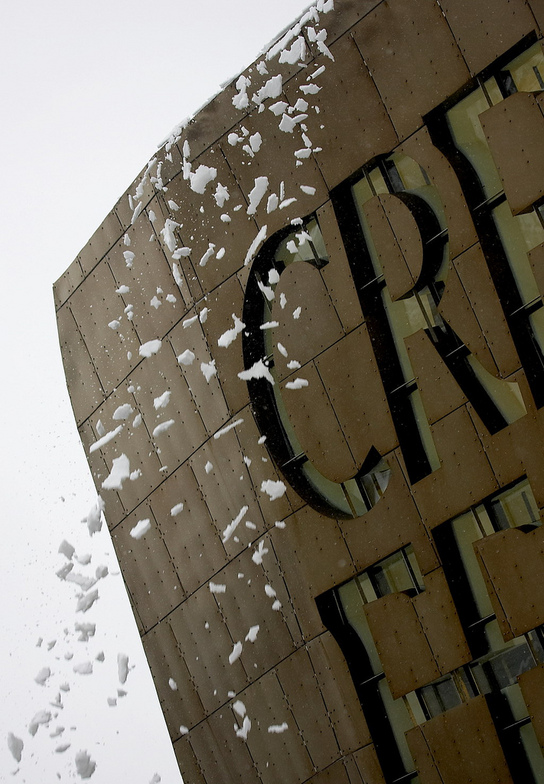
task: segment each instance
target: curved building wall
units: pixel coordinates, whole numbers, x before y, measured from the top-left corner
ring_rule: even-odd
[[[538,1],[389,0],[319,1],[258,60],[171,137],[144,169],[54,288],[60,340],[74,414],[107,519],[181,771],[187,784],[442,782],[544,782],[544,735],[543,538],[539,512],[544,504],[543,409],[544,404],[543,205],[544,58],[540,41],[544,12]]]

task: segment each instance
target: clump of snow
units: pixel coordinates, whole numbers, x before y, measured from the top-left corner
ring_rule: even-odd
[[[240,656],[242,652],[243,648],[242,643],[239,641],[234,644],[232,652],[229,655],[229,664],[233,664]]]
[[[104,446],[115,438],[123,428],[122,424],[113,430],[108,432],[101,438],[90,446],[89,451],[91,454]]]
[[[175,423],[175,420],[171,419],[164,422],[160,423],[153,429],[152,434],[153,438],[154,438],[166,431]]]
[[[210,258],[214,255],[215,249],[215,244],[210,242],[208,248],[201,258],[199,262],[199,266],[204,267],[208,262]]]
[[[210,167],[201,164],[195,172],[191,172],[189,176],[190,187],[195,193],[203,194],[208,184],[217,177],[217,169]]]
[[[301,308],[299,305],[293,312],[293,318],[298,320],[301,314]]]
[[[217,342],[219,346],[227,348],[236,339],[237,335],[242,332],[246,325],[234,314],[232,314],[232,318],[234,322],[234,327],[225,331],[219,338]]]
[[[176,516],[183,510],[184,506],[183,502],[180,502],[173,507],[171,508],[170,513],[172,516]]]
[[[21,761],[24,744],[22,740],[14,735],[12,732],[9,732],[7,741],[9,750],[17,762]]]
[[[247,209],[247,215],[255,215],[258,206],[265,194],[269,184],[268,176],[260,176],[254,179],[254,186],[249,194],[249,205]]]
[[[49,667],[44,667],[37,674],[34,679],[36,683],[43,686],[51,676],[51,671]]]
[[[87,751],[79,751],[76,755],[75,760],[77,772],[82,779],[87,779],[91,777],[95,771],[96,767],[96,763],[92,760]]]
[[[200,366],[201,371],[206,379],[207,383],[209,383],[211,379],[217,372],[215,364],[215,360],[212,360],[208,363],[202,362]]]
[[[112,416],[113,420],[126,420],[133,412],[133,408],[129,403],[125,403],[116,408]]]
[[[128,676],[129,668],[128,664],[129,660],[129,656],[123,653],[119,653],[117,657],[118,675],[119,682],[122,684],[125,684]]]
[[[123,481],[130,476],[130,462],[128,457],[124,453],[118,457],[113,459],[112,464],[112,468],[109,475],[102,483],[102,487],[105,489],[114,489],[118,490],[122,489]]]
[[[178,687],[176,682],[173,678],[169,678],[169,681],[168,681],[170,689],[174,691],[177,691]]]
[[[251,721],[247,715],[243,718],[243,723],[241,728],[238,728],[236,724],[234,725],[236,734],[236,736],[241,738],[245,740],[247,737],[252,725]]]
[[[260,565],[262,562],[263,558],[269,551],[265,546],[264,542],[265,541],[261,540],[257,548],[252,555],[252,559],[255,564]]]
[[[278,734],[282,733],[288,729],[288,725],[287,722],[283,722],[282,724],[278,725],[271,725],[267,728],[268,733],[274,734]]]
[[[99,594],[97,589],[94,590],[80,597],[76,605],[76,612],[87,612],[99,598]]]
[[[225,593],[226,591],[226,585],[224,584],[215,583],[211,580],[208,585],[209,585],[209,589],[211,593]]]
[[[187,349],[177,357],[178,363],[179,363],[185,366],[188,366],[192,364],[195,358],[195,354],[189,349]]]
[[[235,420],[224,427],[218,431],[214,435],[214,440],[218,440],[222,436],[231,430],[244,422],[244,418],[240,418]]]
[[[248,506],[244,505],[238,514],[224,530],[222,539],[223,543],[227,542],[230,538],[246,514],[248,510]]]
[[[188,727],[184,725],[180,725],[179,730],[180,734],[183,735],[187,734],[189,731]]]
[[[264,480],[261,484],[261,492],[265,493],[270,496],[270,500],[275,500],[283,496],[287,489],[285,484],[280,480],[275,481],[270,479],[268,480]]]
[[[208,475],[213,469],[213,463],[212,465],[211,461],[207,461],[205,465],[205,471]]]
[[[139,355],[143,357],[148,358],[152,356],[157,353],[161,349],[162,341],[158,339],[154,339],[142,344],[139,348]]]
[[[93,673],[93,664],[89,661],[85,661],[74,665],[73,670],[76,674],[89,675]]]
[[[151,528],[151,524],[150,519],[143,519],[138,521],[136,525],[132,528],[130,532],[130,536],[135,539],[139,539],[143,537]]]
[[[47,725],[51,720],[51,714],[49,711],[41,710],[35,714],[31,721],[29,725],[29,733],[33,736],[35,736],[40,725]]]
[[[297,378],[294,380],[286,383],[286,388],[293,390],[299,389],[308,386],[309,384],[308,380],[301,378]]]
[[[245,704],[240,700],[236,700],[233,704],[232,706],[234,711],[242,718],[246,715],[247,711]]]
[[[262,358],[260,359],[248,369],[237,374],[241,380],[246,380],[263,378],[269,381],[273,386],[275,382],[269,369]]]
[[[67,559],[71,560],[75,553],[75,549],[67,540],[63,540],[59,546],[58,551],[60,554],[64,555]]]
[[[165,408],[168,404],[170,400],[171,394],[171,390],[167,390],[159,396],[154,399],[154,407],[156,411],[161,408]]]
[[[256,639],[261,626],[258,625],[253,625],[255,626],[251,626],[248,632],[245,637],[245,641],[248,641],[253,643]]]
[[[252,261],[256,254],[260,246],[266,238],[267,234],[267,225],[263,225],[249,247],[244,260],[244,266],[247,266]]]

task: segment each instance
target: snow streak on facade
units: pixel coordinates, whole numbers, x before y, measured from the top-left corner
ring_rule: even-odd
[[[544,60],[541,41],[544,10],[540,0],[337,0],[320,0],[274,46],[169,140],[135,181],[55,287],[61,345],[74,412],[107,517],[179,763],[187,784],[320,784],[544,782],[544,590],[544,536],[539,513],[544,504],[544,155]]]

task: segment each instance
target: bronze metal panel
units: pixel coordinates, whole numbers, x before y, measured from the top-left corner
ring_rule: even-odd
[[[233,312],[238,318],[242,317],[243,309],[244,293],[236,275],[232,277],[211,293],[202,304],[208,307],[209,315],[203,324],[204,333],[210,347],[210,352],[215,360],[220,384],[231,414],[235,413],[248,404],[249,398],[246,382],[238,378],[238,373],[244,371],[244,365],[242,353],[242,343],[240,334],[228,347],[219,346],[218,341],[222,334],[233,327]]]
[[[194,408],[198,411],[206,429],[208,435],[212,435],[225,424],[229,416],[227,407],[218,377],[214,375],[207,381],[201,369],[202,364],[209,364],[212,360],[212,355],[221,350],[207,344],[199,320],[184,328],[183,321],[176,325],[170,333],[168,337],[176,357],[180,357],[185,351],[190,350],[194,355],[194,359],[191,364],[178,363],[180,371],[184,377],[192,396]]]
[[[348,775],[349,784],[365,784],[365,780],[363,779],[355,760],[353,755],[346,756],[343,761]]]
[[[348,667],[338,645],[330,633],[326,632],[310,642],[307,648],[328,716],[334,730],[340,751],[344,755],[371,741],[370,735]]]
[[[366,66],[352,38],[348,33],[331,45],[327,42],[336,64],[334,68],[330,67],[330,59],[324,55],[318,56],[311,66],[317,68],[324,65],[326,70],[314,82],[322,88],[316,95],[302,95],[310,105],[309,111],[313,114],[315,105],[319,109],[318,122],[310,124],[309,136],[315,148],[322,148],[315,155],[315,159],[329,189],[333,188],[376,155],[386,153],[397,144],[397,136]],[[290,80],[285,89],[286,96],[292,106],[301,95],[300,87],[308,77],[304,71],[299,76]],[[345,106],[351,107],[347,113]]]
[[[479,115],[480,120],[500,176],[509,205],[514,215],[530,211],[533,204],[544,196],[544,164],[541,143],[544,126],[544,118],[538,102],[533,93],[517,92]]]
[[[459,782],[478,782],[478,784],[512,784],[511,776],[505,760],[485,698],[481,695],[426,722],[420,726],[442,780],[443,784],[459,784]]]
[[[226,552],[229,558],[235,557],[251,540],[263,533],[265,526],[256,497],[255,489],[251,485],[246,465],[243,460],[235,433],[231,430],[217,438],[212,438],[191,457],[190,464],[214,522],[223,540]],[[229,528],[240,515],[239,521],[230,532]],[[245,526],[248,520],[254,527]],[[242,422],[238,427],[244,427]]]
[[[541,33],[544,32],[544,5],[541,0],[528,0],[528,4],[539,27]]]
[[[394,449],[398,442],[389,411],[387,400],[372,348],[366,325],[363,324],[322,354],[315,362],[339,423],[346,438],[357,465],[361,466],[368,454],[372,445],[383,455]]]
[[[365,746],[352,755],[355,760],[358,768],[362,775],[365,784],[385,784],[385,780],[376,755],[375,749],[373,743]]]
[[[192,397],[170,344],[165,340],[158,354],[148,357],[131,373],[129,380],[136,403],[143,416],[143,424],[147,430],[154,450],[161,464],[160,472],[155,479],[156,485],[190,456],[205,440],[207,436],[199,413],[194,406]],[[167,400],[163,397],[168,391],[171,395],[165,404],[158,403],[156,409],[154,401]],[[163,425],[168,426],[166,430],[155,431]],[[149,466],[146,473],[149,480],[151,472]]]
[[[434,0],[403,0],[395,3],[382,3],[360,21],[354,31],[354,37],[381,95],[388,113],[400,137],[405,137],[417,129],[422,123],[421,117],[461,87],[469,79],[469,73],[462,59],[460,52],[438,5]]]
[[[351,780],[346,770],[344,760],[340,760],[323,770],[315,776],[308,780],[307,784],[351,784]],[[362,778],[358,780],[362,782]]]
[[[476,3],[469,0],[441,0],[440,4],[445,14],[449,25],[458,43],[464,58],[472,74],[476,74],[533,30],[534,21],[526,3],[521,0],[498,0],[481,0]]]
[[[542,575],[544,567],[544,529],[540,527],[532,531],[525,532],[520,529],[512,529],[496,533],[477,542],[474,546],[490,588],[490,597],[505,639],[512,639],[544,623],[544,596],[542,590]]]
[[[492,472],[481,442],[476,433],[465,407],[453,412],[432,426],[431,430],[441,463],[441,467],[412,486],[412,493],[421,515],[427,526],[431,528],[469,508],[498,489],[498,484]]]
[[[408,730],[405,734],[406,740],[416,768],[418,770],[420,781],[424,784],[444,784],[440,776],[437,769],[420,726]]]
[[[395,454],[392,453],[386,457],[391,469],[390,481],[384,494],[377,504],[359,519],[340,521],[339,524],[355,564],[357,573],[361,572],[392,553],[409,544],[413,545],[419,567],[423,575],[435,569],[438,565],[439,561],[428,533],[423,524]]]
[[[240,658],[229,664],[229,657],[233,650],[234,643],[213,594],[207,584],[194,593],[170,615],[168,619],[192,680],[198,685],[198,694],[207,715],[224,705],[229,698],[228,691],[241,692],[247,685],[248,679]],[[226,590],[236,590],[238,586],[228,583]],[[221,578],[218,574],[215,584],[221,584]]]
[[[166,545],[176,566],[184,590],[189,594],[193,592],[225,565],[226,555],[219,532],[216,527],[189,465],[185,464],[178,469],[159,487],[150,496],[149,502]],[[183,504],[183,509],[178,511],[179,504]]]
[[[319,472],[332,481],[341,482],[351,478],[356,474],[358,469],[334,412],[314,362],[310,362],[289,376],[280,386],[281,393],[290,422],[307,457]],[[297,378],[309,382],[307,387],[291,389],[285,385],[296,383]]]
[[[188,736],[186,735],[178,739],[174,744],[174,753],[184,781],[193,784],[208,784],[203,775],[202,771],[191,746]]]
[[[70,307],[83,339],[88,346],[92,346],[93,362],[104,389],[108,392],[117,386],[139,360],[138,352],[140,344],[136,331],[130,321],[124,319],[117,330],[107,325],[123,318],[123,305],[115,291],[117,286],[109,267],[104,261],[92,271],[73,294],[70,299]]]
[[[429,423],[434,423],[466,403],[467,399],[455,379],[434,347],[431,339],[422,329],[404,339],[406,346],[425,412]]]
[[[164,617],[183,600],[184,594],[173,563],[147,504],[142,504],[137,510],[123,520],[112,532],[112,537],[124,577],[131,595],[136,605],[146,632]],[[149,519],[152,527],[138,540],[129,535],[139,521],[145,519]]]
[[[438,190],[444,209],[448,229],[449,247],[450,257],[454,258],[477,241],[477,236],[472,219],[457,177],[448,161],[431,142],[427,128],[423,128],[408,139],[399,147],[398,151],[413,158],[425,171],[432,184]]]
[[[519,368],[519,360],[507,323],[479,243],[455,259],[454,264],[471,307],[479,324],[501,376],[506,377]],[[471,350],[486,368],[486,354],[481,354],[479,340],[474,340],[475,335],[471,331],[467,336],[467,344]],[[445,305],[441,309],[445,318],[449,320],[449,314]],[[464,330],[459,325],[460,337],[464,340]]]
[[[333,305],[344,330],[347,334],[363,322],[363,315],[339,229],[331,202],[327,201],[317,212],[317,216],[329,257],[329,262],[320,272]]]
[[[310,658],[305,649],[301,649],[280,664],[275,670],[302,737],[315,769],[319,770],[329,765],[341,755],[334,730],[326,711]]]
[[[232,711],[226,706],[222,711],[216,713],[208,719],[200,724],[189,734],[188,738],[199,766],[202,771],[206,784],[261,784],[262,780],[255,769],[250,753],[244,740],[236,736],[233,728]]]
[[[79,261],[77,258],[60,277],[54,284],[53,289],[55,307],[57,311],[62,306],[72,293],[82,281],[84,277]]]
[[[536,736],[541,748],[544,748],[544,714],[542,710],[542,706],[544,702],[544,665],[540,664],[533,668],[523,673],[517,678],[521,689]]]
[[[278,351],[273,352],[280,380],[292,372],[286,367],[288,362],[295,360],[303,365],[344,336],[344,332],[320,272],[316,268],[305,262],[295,262],[284,271],[276,288],[272,311],[272,320],[280,324],[273,331],[273,339],[276,345],[281,342],[288,354],[287,359]],[[280,300],[282,293],[286,300],[285,308],[281,307]]]
[[[425,575],[424,580],[425,590],[413,599],[417,614],[441,673],[445,674],[471,661],[473,657],[468,647],[463,630],[442,569],[438,569]]]
[[[68,303],[57,312],[57,321],[60,346],[66,381],[75,418],[78,425],[85,421],[92,412],[104,399],[103,389],[86,345],[80,334]]]
[[[142,641],[171,739],[174,741],[180,737],[180,726],[191,728],[206,716],[195,687],[178,648],[176,641],[168,621],[164,620],[142,637]]]
[[[117,215],[112,211],[105,219],[88,242],[80,252],[77,257],[84,275],[89,273],[112,247],[121,235],[123,230]]]
[[[441,674],[417,615],[415,606],[410,597],[403,593],[392,593],[365,605],[364,609],[380,660],[394,699],[398,698],[437,679]]]
[[[320,18],[327,31],[327,43],[330,44],[348,30],[377,5],[383,0],[342,0],[342,9],[341,13],[333,13]]]

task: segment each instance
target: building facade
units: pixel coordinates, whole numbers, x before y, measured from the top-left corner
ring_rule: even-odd
[[[167,140],[54,287],[60,340],[74,414],[106,516],[185,784],[346,784],[544,782],[544,537],[540,514],[544,503],[544,104],[543,3],[537,0],[358,0],[319,0],[252,65]]]

